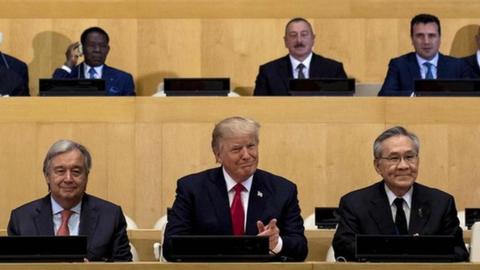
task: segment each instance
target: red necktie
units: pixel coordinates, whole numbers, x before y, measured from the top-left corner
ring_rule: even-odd
[[[243,235],[244,233],[244,221],[245,215],[244,211],[241,197],[241,193],[244,189],[243,185],[239,184],[238,184],[234,186],[235,193],[232,204],[230,209],[232,222],[233,235]]]
[[[57,236],[69,236],[70,234],[68,226],[68,222],[70,217],[73,213],[72,211],[68,210],[63,210],[61,213],[61,224],[57,232]]]

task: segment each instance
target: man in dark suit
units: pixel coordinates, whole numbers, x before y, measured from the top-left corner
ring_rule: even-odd
[[[368,187],[351,192],[341,198],[339,208],[340,221],[332,243],[336,259],[355,260],[355,234],[415,235],[453,235],[455,239],[455,249],[456,261],[468,261],[468,254],[463,239],[462,230],[459,226],[454,198],[445,192],[419,184],[415,183],[418,172],[419,158],[419,140],[414,134],[409,132],[402,127],[393,127],[383,132],[374,142],[374,165],[378,174],[382,176],[383,180]]]
[[[68,47],[66,53],[66,62],[62,67],[55,70],[53,76],[54,79],[68,78],[73,79],[105,79],[106,95],[113,96],[135,96],[135,88],[132,75],[123,71],[106,65],[105,63],[109,50],[109,36],[101,27],[92,27],[85,30],[81,36],[81,43],[75,42]],[[78,65],[76,64],[83,51],[84,62]]]
[[[85,147],[75,142],[67,140],[61,140],[53,144],[44,159],[43,170],[50,194],[40,199],[28,203],[13,210],[8,225],[8,234],[33,236],[40,235],[84,235],[88,236],[87,255],[87,261],[131,261],[132,257],[126,230],[126,222],[121,208],[117,205],[85,193],[89,173],[91,166],[91,156]]]
[[[311,25],[305,18],[294,18],[287,23],[285,30],[284,42],[289,51],[288,55],[260,66],[256,81],[254,92],[254,96],[286,96],[290,94],[288,92],[290,79],[309,78],[346,78],[347,76],[341,63],[331,59],[325,58],[312,52],[312,48],[314,45],[315,36]]]
[[[474,54],[470,56],[464,57],[463,59],[469,67],[472,73],[472,77],[475,78],[480,78],[480,60],[479,62],[480,56],[480,50],[476,50],[478,51]],[[479,27],[476,37],[475,35],[475,40],[478,48],[480,49],[480,29]]]
[[[223,120],[215,126],[212,136],[212,148],[217,161],[221,167],[186,176],[180,179],[177,184],[176,198],[168,218],[163,249],[165,258],[170,261],[170,252],[171,248],[170,237],[174,235],[260,235],[269,236],[271,254],[277,254],[279,260],[287,260],[302,261],[306,258],[308,250],[297,195],[296,185],[286,179],[258,169],[258,134],[259,124],[252,120],[240,117],[232,117]]]
[[[472,74],[468,67],[462,60],[439,53],[441,37],[441,28],[439,19],[436,16],[428,14],[420,14],[411,19],[410,30],[412,44],[415,51],[390,60],[387,74],[378,96],[414,96],[414,80],[421,79],[446,79],[469,78]]]
[[[0,51],[0,94],[4,96],[6,95],[11,96],[29,96],[29,83],[28,68],[26,64],[22,61],[16,58],[6,54]]]

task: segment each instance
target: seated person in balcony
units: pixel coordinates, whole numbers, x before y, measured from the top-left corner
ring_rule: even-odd
[[[212,134],[212,147],[216,160],[222,166],[183,177],[177,183],[176,197],[172,208],[168,216],[163,250],[165,259],[170,260],[170,252],[171,248],[170,237],[174,235],[254,235],[268,236],[272,253],[277,254],[279,260],[287,260],[302,261],[306,258],[308,250],[302,219],[298,202],[296,185],[286,179],[257,168],[258,162],[259,124],[252,120],[240,117],[231,117],[223,120],[216,125]]]
[[[351,261],[355,260],[355,234],[415,235],[453,235],[455,239],[455,249],[456,261],[468,261],[468,255],[463,238],[463,232],[459,225],[454,198],[445,192],[416,183],[419,165],[419,150],[420,144],[417,136],[402,127],[397,126],[387,130],[377,137],[373,145],[374,163],[375,170],[383,179],[379,182],[365,188],[350,192],[341,198],[338,213],[340,217],[339,224],[332,243],[336,258]]]
[[[441,28],[439,19],[436,16],[428,14],[419,14],[412,19],[410,25],[410,37],[415,51],[390,60],[386,77],[378,96],[414,96],[414,81],[417,79],[448,79],[467,78],[471,77],[471,70],[462,60],[439,53],[439,49],[441,40]]]
[[[29,96],[29,81],[28,68],[26,64],[22,61],[16,58],[4,53],[0,51],[0,95],[5,96]],[[1,34],[0,37],[1,40]]]
[[[470,56],[463,58],[469,67],[472,73],[472,78],[480,78],[480,26],[477,33],[475,36],[475,40],[477,45],[477,49],[476,53]]]
[[[131,261],[132,257],[127,234],[125,217],[120,207],[112,203],[85,193],[91,166],[91,155],[84,146],[70,140],[60,140],[53,144],[47,153],[43,165],[43,171],[49,191],[48,195],[12,210],[8,228],[8,235],[39,236],[68,235],[84,235],[88,237],[87,252],[87,261]]]
[[[66,62],[62,67],[55,70],[53,76],[54,79],[68,78],[73,79],[105,79],[106,95],[113,96],[135,96],[135,88],[132,75],[123,71],[109,66],[105,64],[106,59],[110,49],[109,42],[109,36],[101,27],[92,27],[85,30],[81,36],[81,43],[75,42],[68,47],[66,53]],[[82,49],[84,58],[84,62],[77,65],[77,62],[80,55],[80,44]]]
[[[305,18],[294,18],[287,23],[285,30],[284,43],[289,52],[288,55],[272,61],[260,66],[255,85],[254,96],[288,96],[289,84],[290,79],[313,78],[347,78],[342,63],[321,56],[312,52],[312,47],[314,46],[315,36],[311,25]]]

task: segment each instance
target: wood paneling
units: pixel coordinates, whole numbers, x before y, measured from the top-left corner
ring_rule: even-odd
[[[127,215],[133,218],[141,228],[150,228],[172,203],[175,196],[176,180],[183,176],[217,166],[210,147],[211,131],[215,123],[228,116],[241,115],[256,119],[262,125],[260,133],[260,168],[285,177],[297,184],[302,215],[306,217],[312,213],[315,206],[335,206],[343,194],[379,180],[373,168],[372,145],[375,138],[386,128],[395,125],[403,125],[417,134],[421,141],[419,182],[440,188],[454,195],[459,208],[480,206],[480,189],[477,184],[480,171],[477,166],[480,134],[480,98],[368,98],[328,97],[255,98],[251,97],[229,98],[157,98],[139,97],[133,98],[20,98],[0,99],[0,152],[0,184],[4,187],[0,193],[0,228],[6,227],[11,209],[26,202],[45,195],[47,191],[41,168],[44,155],[52,143],[61,138],[73,139],[85,145],[92,152],[93,164],[88,186],[88,192],[121,205]]]
[[[301,16],[310,19],[316,33],[315,52],[343,62],[348,75],[363,83],[383,83],[389,60],[412,50],[409,34],[409,21],[412,16],[423,11],[438,15],[442,24],[442,39],[441,52],[463,57],[475,51],[474,36],[479,28],[480,4],[477,0],[398,1],[382,0],[352,0],[328,1],[299,0],[295,1],[281,0],[254,1],[250,0],[163,0],[159,1],[145,0],[130,1],[126,0],[34,0],[8,0],[2,2],[0,13],[0,31],[4,33],[4,41],[0,46],[1,50],[25,61],[29,65],[31,95],[38,95],[38,78],[50,77],[54,69],[65,61],[64,56],[68,44],[79,40],[80,34],[85,28],[95,25],[101,26],[109,33],[111,40],[111,50],[106,64],[128,71],[135,77],[138,95],[153,95],[165,77],[231,77],[231,88],[243,95],[251,95],[259,65],[287,54],[283,41],[285,23],[292,17]]]

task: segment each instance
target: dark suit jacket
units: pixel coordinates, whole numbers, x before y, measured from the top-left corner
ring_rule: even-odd
[[[132,75],[123,71],[114,68],[106,65],[104,65],[102,72],[102,77],[105,81],[106,91],[108,96],[135,96],[135,88]],[[72,69],[72,72],[70,73],[60,68],[55,70],[53,76],[54,79],[68,78],[75,79],[84,79],[84,67],[83,62]]]
[[[22,61],[18,59],[1,52],[0,53],[0,90],[2,95],[19,96],[29,96],[29,81],[28,68],[26,64]]]
[[[349,260],[355,260],[355,234],[383,234],[387,235],[396,234],[392,213],[384,187],[384,182],[382,181],[370,186],[350,193],[341,198],[339,208],[340,221],[332,243],[335,253],[335,257],[342,256]],[[459,222],[455,205],[454,198],[450,195],[437,189],[430,188],[420,184],[415,183],[413,187],[412,202],[409,226],[409,234],[429,235],[454,235],[456,243],[455,251],[458,261],[464,261],[468,260],[468,254],[463,239],[463,231],[459,226]]]
[[[256,81],[254,92],[254,96],[287,96],[289,88],[289,81],[294,78],[292,71],[292,65],[288,55],[260,66]],[[344,70],[343,64],[334,60],[323,57],[314,53],[313,53],[310,65],[309,74],[309,78],[348,78]]]
[[[173,235],[232,235],[232,229],[228,194],[222,168],[220,167],[184,177],[178,181],[175,201],[169,215],[165,233],[164,249],[164,256],[168,261],[170,246],[169,237]],[[304,235],[304,228],[297,197],[297,189],[293,183],[283,178],[261,170],[257,169],[253,177],[248,206],[246,228],[245,235],[258,235],[256,223],[259,219],[266,225],[271,219],[276,218],[283,244],[282,250],[279,255],[279,259],[286,259],[302,261],[306,258],[308,250],[307,241]]]
[[[466,63],[469,67],[471,71],[472,78],[480,78],[480,69],[479,64],[477,60],[477,56],[476,53],[472,55],[462,58]]]
[[[126,230],[126,222],[121,207],[114,204],[90,195],[84,194],[82,201],[80,220],[79,234],[88,236],[87,259],[91,261],[131,261],[132,257],[130,250],[129,242]],[[53,217],[50,194],[40,199],[31,202],[17,208],[12,211],[8,227],[8,235],[28,235],[32,236],[41,235],[55,235],[54,230]]]
[[[410,96],[414,90],[414,80],[418,79],[422,79],[419,66],[414,51],[396,58],[391,59],[389,65],[386,77],[378,96]],[[442,79],[446,79],[471,78],[471,72],[467,65],[462,60],[441,54],[439,54],[437,73],[437,78]]]

